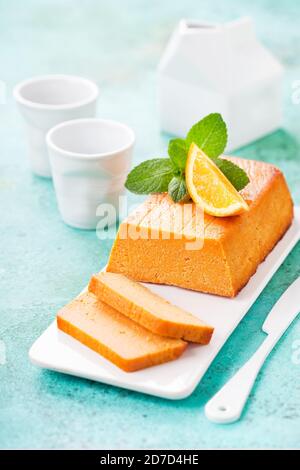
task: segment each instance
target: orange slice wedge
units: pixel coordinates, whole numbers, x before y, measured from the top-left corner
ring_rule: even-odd
[[[198,205],[202,207],[205,213],[218,217],[223,217],[241,214],[249,209],[246,202],[239,193],[211,159],[201,150],[195,144],[191,144],[188,155],[185,172],[186,176],[186,182],[189,193],[194,202]]]

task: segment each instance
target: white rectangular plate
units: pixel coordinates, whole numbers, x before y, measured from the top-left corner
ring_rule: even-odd
[[[55,320],[30,348],[29,355],[32,362],[41,367],[133,390],[170,399],[182,399],[191,394],[226,341],[299,239],[300,231],[300,207],[295,210],[295,220],[283,238],[259,267],[257,271],[243,290],[233,299],[204,294],[174,287],[148,284],[150,289],[175,304],[189,311],[216,328],[209,346],[190,345],[184,353],[178,360],[132,373],[124,372],[88,348],[57,329]]]

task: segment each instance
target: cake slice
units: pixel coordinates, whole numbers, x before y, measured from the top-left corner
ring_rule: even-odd
[[[64,307],[57,314],[57,322],[58,328],[101,355],[125,371],[130,372],[170,361],[179,357],[187,347],[187,343],[179,339],[165,338],[152,333],[117,311],[113,308],[99,300],[91,293],[84,293]]]
[[[112,249],[107,268],[109,272],[121,273],[135,280],[140,281],[173,285],[222,296],[234,297],[256,271],[259,265],[290,226],[293,216],[293,203],[283,175],[279,169],[267,163],[231,157],[226,157],[244,169],[250,178],[250,183],[240,192],[249,205],[249,211],[237,216],[218,218],[205,214],[193,203],[186,204],[174,203],[167,194],[153,195],[122,223]],[[183,207],[191,209],[182,217]]]
[[[149,330],[159,335],[182,339],[203,344],[209,344],[214,328],[205,324],[195,316],[170,303],[141,284],[134,281],[121,274],[117,274],[108,272],[102,272],[91,277],[89,285],[89,291],[96,295],[101,300]]]

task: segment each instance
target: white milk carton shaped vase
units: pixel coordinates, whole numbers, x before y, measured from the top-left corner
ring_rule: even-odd
[[[248,17],[224,24],[204,24],[197,22],[181,20],[169,41],[161,59],[158,69],[158,90],[160,121],[161,130],[179,137],[184,137],[192,125],[208,114],[214,112],[221,113],[228,127],[228,143],[227,150],[234,150],[275,130],[281,125],[282,109],[282,84],[283,70],[281,65],[273,56],[256,38],[252,20]]]

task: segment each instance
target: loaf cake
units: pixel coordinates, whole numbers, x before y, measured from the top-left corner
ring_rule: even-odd
[[[226,157],[244,169],[250,178],[250,183],[240,192],[249,205],[249,210],[237,216],[218,218],[205,214],[201,216],[201,209],[193,203],[189,201],[191,217],[186,221],[180,216],[183,204],[173,202],[167,194],[153,194],[121,224],[108,262],[107,271],[123,274],[137,281],[172,285],[221,296],[234,297],[249,280],[260,264],[284,234],[290,225],[293,217],[293,203],[284,177],[280,170],[271,164],[232,157]],[[190,249],[190,240],[199,241],[197,249]]]

